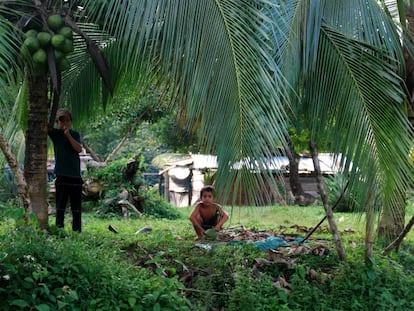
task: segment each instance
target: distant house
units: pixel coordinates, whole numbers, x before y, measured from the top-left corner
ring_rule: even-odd
[[[159,173],[162,183],[161,191],[167,201],[177,207],[185,207],[194,204],[199,197],[200,190],[205,184],[205,178],[207,174],[216,170],[218,166],[216,156],[196,154],[194,155],[189,155],[182,159],[165,164],[165,168]]]
[[[173,161],[162,163],[163,168],[159,173],[161,184],[160,191],[167,201],[177,207],[186,207],[194,204],[199,198],[200,191],[212,174],[217,170],[218,166],[217,157],[213,155],[193,154],[179,157],[173,157]],[[299,172],[303,187],[305,192],[308,192],[315,196],[319,196],[316,185],[316,180],[314,176],[314,168],[312,158],[302,157],[299,163]],[[270,159],[266,165],[273,172],[278,172],[285,176],[285,183],[287,191],[289,191],[289,183],[288,179],[289,171],[289,161],[287,157],[283,156],[278,156]],[[339,170],[339,165],[333,155],[327,153],[323,153],[319,155],[321,170],[324,175],[335,175]],[[243,165],[243,161],[234,165],[235,169]]]

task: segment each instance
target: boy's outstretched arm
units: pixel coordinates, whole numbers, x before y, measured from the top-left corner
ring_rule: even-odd
[[[199,210],[199,206],[198,203],[190,215],[189,220],[190,218],[191,223],[192,223],[198,237],[200,238],[204,236],[204,234],[205,230],[202,228],[201,223],[202,221]]]

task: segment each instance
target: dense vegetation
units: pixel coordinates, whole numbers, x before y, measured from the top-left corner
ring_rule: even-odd
[[[264,252],[252,241],[265,232],[272,232],[276,235],[286,237],[304,236],[303,229],[315,224],[323,213],[320,207],[249,207],[228,209],[233,214],[225,232],[250,235],[250,241],[245,240],[238,243],[222,241],[194,241],[195,235],[187,218],[190,209],[178,209],[180,217],[174,220],[162,219],[149,216],[134,219],[108,218],[98,218],[92,210],[97,207],[89,206],[90,212],[84,214],[84,232],[78,234],[65,230],[59,230],[51,224],[49,232],[41,232],[15,221],[19,216],[14,207],[2,205],[0,232],[0,299],[8,304],[1,306],[5,310],[287,310],[412,310],[414,306],[414,247],[411,235],[397,256],[382,257],[378,248],[370,263],[363,263],[363,242],[357,215],[337,212],[347,249],[349,263],[345,265],[339,262],[325,225],[305,245],[310,249],[319,249],[323,252],[294,252],[295,248],[283,247],[274,252]],[[117,234],[108,230],[109,224],[118,230]],[[245,224],[246,230],[239,227],[239,223]]]
[[[401,73],[394,70],[403,63],[400,38],[391,36],[400,25],[389,24],[380,7],[356,1],[353,15],[365,17],[373,23],[348,24],[354,20],[337,12],[351,12],[344,1],[333,2],[283,1],[277,3],[290,4],[287,16],[272,16],[281,32],[273,35],[272,60],[259,50],[265,52],[263,18],[255,9],[237,1],[210,1],[190,1],[174,14],[159,14],[159,7],[150,1],[143,11],[150,22],[163,15],[163,25],[183,25],[153,36],[143,34],[129,25],[139,25],[134,14],[124,14],[138,2],[128,1],[132,6],[119,6],[119,10],[106,15],[105,21],[92,19],[101,6],[95,0],[82,2],[91,4],[91,12],[80,16],[92,18],[89,23],[115,25],[104,30],[115,38],[110,46],[102,38],[101,47],[110,47],[114,53],[102,52],[112,61],[113,77],[118,76],[117,86],[129,83],[134,92],[113,98],[114,106],[93,121],[88,112],[95,110],[84,103],[98,104],[98,90],[91,90],[90,70],[80,56],[72,67],[80,82],[73,88],[82,100],[67,100],[79,118],[86,116],[89,120],[81,132],[96,152],[104,157],[117,147],[118,141],[132,130],[144,110],[143,123],[120,152],[120,160],[111,162],[106,170],[87,176],[102,181],[103,192],[97,201],[85,204],[85,231],[80,235],[54,228],[52,218],[47,232],[39,231],[35,223],[21,224],[22,211],[7,200],[15,195],[12,183],[7,180],[7,175],[0,174],[0,295],[5,310],[117,310],[387,310],[413,310],[413,246],[410,237],[396,255],[381,257],[381,245],[377,242],[373,256],[364,259],[363,230],[354,231],[345,226],[341,228],[347,250],[347,264],[338,259],[329,235],[324,229],[304,246],[292,245],[269,252],[262,251],[255,242],[269,232],[284,237],[300,237],[323,216],[322,208],[300,208],[304,214],[291,214],[297,207],[250,208],[251,214],[241,219],[248,229],[228,231],[244,239],[195,242],[192,229],[187,219],[188,210],[177,211],[156,195],[156,190],[143,189],[140,177],[121,182],[126,159],[140,154],[148,166],[153,156],[169,149],[189,151],[196,140],[175,121],[185,116],[192,120],[191,125],[200,127],[206,152],[218,151],[225,159],[239,161],[240,155],[253,158],[272,153],[283,138],[290,123],[296,123],[293,136],[305,130],[306,141],[292,137],[293,143],[317,143],[319,151],[327,145],[334,150],[348,153],[346,157],[359,169],[355,180],[362,181],[357,193],[371,197],[371,189],[384,186],[385,199],[384,211],[394,206],[404,211],[405,201],[393,199],[405,190],[412,168],[405,160],[411,145],[412,132],[407,133],[406,109],[400,105],[405,99]],[[144,70],[132,55],[148,44],[137,37],[189,43],[175,38],[176,33],[182,38],[215,38],[204,46],[195,41],[188,44],[204,48],[179,58],[155,59],[165,68],[176,68],[172,73],[159,71],[156,84],[177,79],[176,86],[169,86],[178,99],[180,115],[166,111],[160,91],[146,90],[151,96],[135,93],[137,74]],[[11,108],[22,81],[16,81],[16,90],[10,91],[9,81],[21,76],[8,66],[15,63],[13,43],[19,30],[2,21],[0,25],[5,38],[0,48],[5,71],[1,80],[10,94],[2,97],[1,136],[13,121]],[[29,102],[36,109],[29,109],[28,138],[28,146],[40,147],[36,139],[43,136],[37,119],[46,120],[46,109],[38,109],[58,97],[49,98],[47,80],[40,86],[35,79],[28,87],[29,98],[32,91],[43,90],[43,101]],[[286,79],[295,92],[291,102],[295,118],[285,116],[285,85],[268,76],[267,62],[279,70],[292,72]],[[123,220],[116,198],[124,190],[134,199],[142,200],[142,218],[133,213]],[[203,29],[186,9],[192,12],[205,12],[211,29]],[[227,87],[240,101],[224,96],[215,85],[214,81],[227,81]],[[32,1],[22,1],[23,13],[44,14],[53,8],[25,8]],[[225,185],[244,179],[226,172],[218,180]],[[26,165],[34,162],[30,157],[44,152],[42,148],[26,149]],[[160,55],[178,55],[168,48],[184,49],[159,42],[165,48]],[[346,198],[335,211],[349,211],[350,199]],[[124,32],[118,16],[131,17]],[[29,185],[40,185],[45,177],[38,173],[39,181],[28,179]],[[98,28],[78,30],[96,37]],[[303,33],[285,23],[305,25]],[[189,17],[188,21],[164,19],[171,16]],[[271,15],[283,12],[278,5],[267,13]],[[136,46],[125,49],[122,42],[137,42]],[[196,91],[201,85],[210,85],[206,93]],[[217,62],[217,50],[222,55],[233,55]],[[351,215],[337,213],[339,223]],[[343,189],[334,180],[329,189]],[[273,124],[275,128],[257,126],[257,120],[262,124]],[[190,87],[183,87],[188,81],[199,81]],[[170,144],[158,144],[159,135]],[[302,120],[295,119],[304,111],[308,112]],[[230,9],[217,10],[220,2]],[[192,71],[207,79],[200,82]],[[129,54],[122,58],[115,48]],[[225,53],[229,45],[237,53]],[[281,42],[277,36],[293,39]],[[59,1],[67,5],[79,1]],[[253,223],[252,214],[261,215]],[[157,127],[152,124],[163,116]],[[377,204],[373,200],[363,208]],[[375,141],[358,139],[376,137]],[[282,213],[290,214],[283,221]],[[377,22],[371,14],[380,16]],[[317,139],[309,142],[308,135]],[[205,116],[199,120],[200,110]]]

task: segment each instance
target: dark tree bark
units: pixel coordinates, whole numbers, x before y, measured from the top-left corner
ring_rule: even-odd
[[[292,140],[288,136],[287,141],[287,145],[286,154],[289,160],[289,182],[292,193],[296,200],[297,197],[302,196],[304,195],[304,191],[300,182],[299,177],[299,163],[300,157],[296,152],[294,148]]]
[[[45,229],[48,227],[47,183],[47,144],[48,98],[48,80],[46,76],[39,76],[31,75],[29,78],[29,100],[27,121],[26,142],[24,169],[24,173],[25,179],[28,185],[29,193],[33,212],[37,217],[39,222],[40,228]]]
[[[294,198],[294,203],[303,206],[308,206],[315,202],[315,198],[309,194],[304,192],[300,179],[299,172],[299,167],[300,155],[296,153],[292,140],[287,136],[287,142],[288,144],[285,150],[287,156],[289,160],[289,183],[292,194]]]

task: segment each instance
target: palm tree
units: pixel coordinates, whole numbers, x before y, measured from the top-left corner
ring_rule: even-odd
[[[372,244],[372,227],[374,218],[369,216],[375,211],[390,212],[400,218],[405,208],[404,194],[412,176],[407,158],[412,140],[412,132],[407,121],[406,109],[407,101],[402,79],[404,72],[404,60],[397,26],[387,13],[387,9],[381,6],[375,1],[334,1],[279,1],[284,8],[272,14],[283,14],[284,18],[274,18],[283,21],[277,29],[289,29],[288,33],[274,31],[275,42],[279,42],[276,51],[280,51],[275,56],[292,88],[292,110],[294,115],[306,114],[307,126],[311,134],[311,146],[329,142],[332,151],[338,155],[345,172],[349,172],[349,191],[359,204],[354,207],[367,213],[367,246]]]
[[[59,99],[71,105],[74,113],[94,110],[92,106],[105,96],[102,80],[116,92],[120,85],[133,81],[146,81],[155,75],[173,87],[176,103],[187,102],[191,108],[189,113],[194,116],[203,115],[201,131],[205,138],[205,149],[216,149],[223,164],[232,163],[244,158],[254,159],[258,152],[270,151],[263,147],[263,142],[272,142],[275,137],[284,137],[284,124],[287,119],[279,102],[280,96],[275,96],[282,88],[277,88],[268,69],[272,61],[267,50],[266,38],[261,35],[261,24],[265,17],[252,2],[242,4],[237,1],[180,1],[173,4],[169,1],[43,1],[31,0],[7,1],[1,3],[1,32],[14,39],[16,33],[21,34],[21,24],[29,20],[37,20],[41,28],[49,30],[45,22],[50,15],[58,13],[64,17],[66,23],[76,32],[75,51],[71,56],[72,70],[62,74],[61,87],[53,56],[48,55],[49,65],[48,75],[38,75],[27,66],[14,66],[12,71],[4,69],[1,76],[3,82],[15,72],[23,72],[28,82],[28,110],[26,140],[25,177],[28,184],[33,212],[38,216],[41,227],[47,227],[46,183],[46,136],[47,122],[51,104]],[[12,48],[2,48],[1,58],[15,60],[24,37],[19,36]],[[255,117],[280,126],[266,131],[251,122]],[[227,180],[245,182],[233,169]],[[99,55],[104,52],[110,71]],[[100,51],[90,48],[99,45]],[[245,169],[242,176],[250,176]],[[90,59],[84,52],[89,49]],[[112,75],[109,81],[108,71]],[[252,186],[250,193],[255,192]]]
[[[233,203],[241,193],[254,203],[259,189],[269,189],[269,200],[277,192],[278,186],[263,159],[272,156],[278,145],[284,145],[292,115],[299,111],[306,114],[311,135],[310,145],[317,146],[322,141],[329,141],[333,152],[343,155],[340,159],[344,170],[349,173],[349,188],[363,209],[371,210],[379,204],[386,210],[402,210],[399,199],[411,177],[407,156],[412,135],[405,113],[406,96],[401,78],[404,62],[396,26],[375,0],[268,1],[208,0],[155,1],[109,0],[55,1],[22,0],[18,1],[2,1],[0,27],[13,48],[1,48],[0,64],[14,58],[22,40],[11,41],[19,27],[15,23],[23,16],[47,16],[56,12],[65,16],[65,21],[75,32],[75,51],[71,56],[72,68],[62,75],[61,102],[70,104],[76,116],[94,111],[93,107],[108,98],[105,86],[116,93],[122,85],[134,83],[145,86],[147,82],[157,79],[160,85],[168,85],[175,104],[186,105],[187,118],[199,124],[203,151],[217,153],[220,165],[216,185],[224,195],[232,193]],[[53,88],[55,102],[60,78],[52,71],[47,77],[29,76],[29,106],[25,174],[28,180],[33,208],[44,227],[47,225],[44,181],[47,118],[50,98],[49,87]],[[4,83],[20,68],[3,66],[0,83]]]

